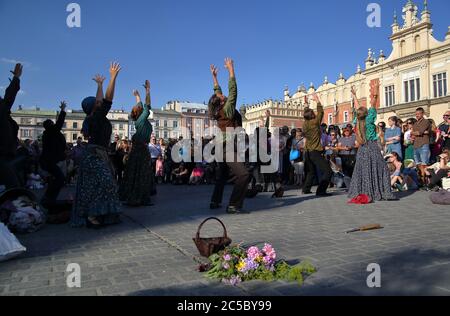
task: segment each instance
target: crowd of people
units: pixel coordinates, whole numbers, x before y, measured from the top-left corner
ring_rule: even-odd
[[[318,95],[312,94],[316,109],[306,107],[303,128],[281,128],[277,134],[280,148],[272,148],[274,134],[270,134],[265,148],[258,148],[267,152],[277,151],[279,155],[279,169],[271,174],[262,174],[260,166],[268,163],[260,160],[240,162],[236,159],[239,151],[228,152],[226,129],[242,127],[242,118],[236,107],[238,90],[233,60],[225,59],[225,66],[229,74],[229,95],[225,97],[218,81],[218,69],[212,64],[211,71],[215,91],[209,102],[209,114],[224,134],[223,143],[227,159],[223,162],[175,162],[172,158],[172,149],[183,138],[166,141],[154,137],[149,118],[151,107],[151,88],[149,80],[144,85],[146,97],[143,103],[137,89],[133,93],[137,103],[130,115],[136,126],[136,133],[131,140],[121,139],[116,135],[111,143],[112,128],[107,116],[113,103],[116,81],[121,69],[119,63],[112,63],[109,70],[110,80],[105,94],[102,89],[106,78],[100,75],[93,77],[97,87],[96,96],[84,98],[82,108],[86,115],[82,129],[83,137],[79,137],[76,144],[67,144],[61,130],[64,124],[66,103],[61,102],[59,115],[55,123],[50,120],[43,123],[44,133],[38,140],[18,141],[18,126],[11,116],[11,109],[20,86],[23,65],[17,64],[13,72],[13,78],[0,103],[0,185],[7,189],[27,186],[31,189],[41,189],[43,180],[47,185],[41,203],[46,208],[56,203],[64,185],[76,185],[71,223],[74,227],[98,228],[119,223],[122,206],[152,206],[152,196],[157,195],[157,186],[162,184],[185,185],[215,184],[210,205],[212,209],[221,209],[225,184],[235,183],[226,212],[232,214],[242,213],[245,197],[255,197],[258,192],[274,192],[274,197],[282,197],[285,188],[290,185],[302,190],[304,194],[311,194],[312,185],[318,185],[316,193],[318,197],[328,196],[328,188],[346,189],[351,200],[365,193],[372,201],[397,199],[393,192],[419,189],[426,190],[450,189],[450,110],[444,114],[442,123],[438,125],[432,120],[424,117],[425,109],[417,108],[415,117],[404,121],[394,116],[389,118],[387,124],[377,121],[376,105],[379,88],[377,84],[371,84],[370,109],[359,105],[356,90],[352,88],[354,104],[354,122],[345,126],[328,126],[323,123],[324,110]],[[269,110],[255,134],[262,128],[269,128],[271,114]],[[212,142],[218,142],[213,138],[203,138],[202,147]]]

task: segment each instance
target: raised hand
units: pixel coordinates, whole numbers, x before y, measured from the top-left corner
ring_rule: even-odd
[[[119,63],[117,62],[112,62],[110,66],[110,70],[109,70],[111,77],[116,78],[120,71],[121,71],[121,67]]]
[[[371,91],[371,95],[374,97],[378,97],[380,84],[379,83],[378,81],[373,81],[372,83],[371,81],[370,87]]]
[[[148,80],[146,80],[144,85],[144,89],[145,87],[146,91],[150,91],[151,85],[150,86],[150,81]]]
[[[65,110],[67,106],[67,105],[66,101],[61,101],[60,103],[60,107],[61,111],[65,111]]]
[[[17,63],[14,70],[13,71],[9,71],[15,76],[13,77],[19,78],[21,77],[23,70],[23,65],[19,63]]]
[[[133,95],[136,97],[140,97],[140,95],[139,91],[135,90],[133,90]]]
[[[211,72],[214,77],[217,77],[218,73],[218,69],[215,65],[211,65],[210,68]]]
[[[225,68],[229,70],[230,71],[234,70],[234,61],[230,58],[225,58]]]
[[[267,118],[271,116],[271,114],[270,110],[268,110],[265,112],[266,118]]]
[[[355,86],[352,86],[351,89],[351,94],[356,97],[356,91]]]
[[[93,78],[93,82],[94,80],[97,84],[102,85],[104,82],[106,78],[103,76],[98,74]]]

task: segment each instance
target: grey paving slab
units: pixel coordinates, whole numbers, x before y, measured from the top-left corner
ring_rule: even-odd
[[[450,295],[450,220],[447,207],[430,205],[427,192],[417,192],[396,202],[384,202],[364,206],[348,205],[346,196],[341,194],[319,199],[312,196],[304,196],[295,190],[287,191],[285,199],[275,200],[266,193],[246,202],[246,209],[252,212],[248,215],[226,215],[225,209],[212,211],[208,208],[212,187],[160,186],[153,208],[124,208],[123,224],[98,231],[71,228],[67,225],[49,226],[34,234],[17,236],[29,251],[13,261],[0,263],[0,295],[71,295],[75,296],[118,295],[172,295],[193,296],[300,295]],[[249,282],[237,287],[231,287],[216,281],[208,280],[197,271],[197,263],[193,258],[198,253],[192,240],[201,221],[210,216],[217,216],[224,222],[233,241],[251,245],[262,245],[266,242],[273,244],[280,258],[293,262],[309,260],[318,268],[318,272],[306,280],[304,286],[283,282]],[[79,263],[82,274],[82,288],[68,289],[66,283],[68,263]],[[381,266],[382,288],[367,288],[366,280],[369,275],[367,267],[372,262]],[[370,223],[381,223],[385,229],[365,233],[345,234],[346,230]],[[206,224],[202,233],[206,236],[216,236],[222,233],[221,227],[213,222]],[[231,192],[227,187],[225,197]]]

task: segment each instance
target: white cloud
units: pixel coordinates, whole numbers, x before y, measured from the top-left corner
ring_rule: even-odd
[[[15,60],[16,59],[12,59],[4,58],[4,57],[0,59],[1,62],[11,64],[15,64],[20,63],[25,67],[30,67],[31,65],[31,63],[30,62]]]

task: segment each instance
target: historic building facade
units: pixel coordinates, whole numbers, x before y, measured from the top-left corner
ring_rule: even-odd
[[[211,136],[211,132],[207,135],[206,130],[211,128],[217,124],[209,119],[208,108],[207,104],[174,101],[170,101],[163,107],[163,111],[173,111],[181,115],[179,123],[180,128],[180,132],[179,136],[186,138],[193,136],[197,138],[200,138],[204,136]]]
[[[302,119],[303,115],[303,108],[301,104],[293,103],[289,103],[277,100],[267,100],[256,104],[244,106],[241,107],[240,111],[244,119],[243,122],[243,126],[248,134],[252,134],[257,127],[265,126],[266,120],[266,111],[270,110],[271,114],[269,123],[272,133],[275,128],[286,126],[292,128],[301,127],[303,123]]]
[[[49,119],[55,122],[58,115],[57,111],[42,110],[38,107],[31,109],[24,109],[20,106],[17,111],[12,111],[12,118],[19,124],[19,137],[21,140],[30,139],[38,139],[44,131],[43,122]],[[68,109],[64,126],[62,131],[65,136],[68,143],[73,143],[77,141],[77,138],[81,136],[81,129],[86,115],[81,111],[77,111]],[[122,110],[118,111],[111,111],[108,115],[113,128],[113,135],[118,135],[123,139],[129,138],[129,126],[128,113]]]
[[[380,84],[379,99],[377,106],[380,121],[386,121],[391,116],[396,116],[404,120],[414,116],[416,108],[423,107],[428,117],[434,119],[438,125],[442,120],[442,114],[450,108],[450,97],[448,93],[448,78],[450,66],[450,26],[443,42],[436,40],[433,35],[431,19],[431,14],[425,0],[423,8],[419,15],[419,7],[409,0],[403,8],[403,20],[400,25],[395,15],[390,39],[394,48],[388,58],[381,50],[377,58],[370,48],[365,63],[365,70],[358,66],[356,73],[347,79],[341,74],[336,82],[331,84],[326,77],[321,86],[316,89],[312,83],[309,89],[300,86],[292,96],[286,87],[284,94],[284,108],[299,107],[300,111],[309,104],[313,93],[317,93],[320,97],[325,108],[325,115],[324,122],[328,124],[345,125],[353,120],[351,87],[355,85],[360,104],[366,106],[371,103],[367,99],[370,94],[370,83],[377,80]],[[315,104],[311,103],[310,107],[315,108]]]

